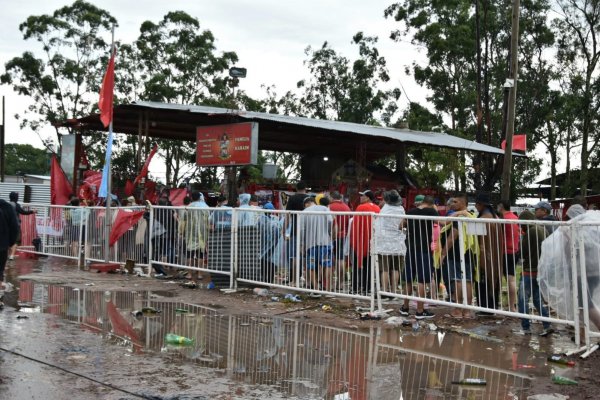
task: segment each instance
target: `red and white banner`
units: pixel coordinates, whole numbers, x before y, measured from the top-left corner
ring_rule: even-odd
[[[248,165],[257,164],[258,144],[258,124],[253,122],[211,126],[197,127],[197,144],[196,163],[200,166],[225,166]]]

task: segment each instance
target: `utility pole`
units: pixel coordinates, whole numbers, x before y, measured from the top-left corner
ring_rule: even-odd
[[[0,127],[0,182],[4,182],[5,176],[5,152],[6,154],[5,147],[5,98],[6,97],[2,96],[2,124]]]
[[[477,120],[476,141],[478,143],[482,143],[483,119],[483,115],[481,101],[481,50],[480,29],[479,0],[475,0],[476,39],[477,65],[477,71],[476,90],[477,94],[476,115]],[[476,191],[481,189],[482,179],[481,179],[484,157],[479,153],[475,153],[473,162],[474,170],[474,186]]]
[[[511,46],[510,47],[511,55],[509,85],[512,80],[512,86],[510,89],[508,104],[505,155],[504,153],[501,187],[501,199],[509,199],[511,191],[512,159],[512,147],[515,123],[515,110],[517,89],[518,73],[518,50],[519,28],[520,0],[513,0],[512,15]]]

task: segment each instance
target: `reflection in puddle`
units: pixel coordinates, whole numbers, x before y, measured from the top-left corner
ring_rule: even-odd
[[[482,342],[468,337],[427,331],[415,333],[398,329],[371,328],[363,331],[352,331],[280,318],[223,315],[214,309],[169,300],[168,296],[147,292],[117,291],[107,292],[93,288],[78,288],[38,284],[22,280],[19,295],[19,302],[36,304],[44,313],[55,314],[108,337],[121,344],[126,343],[139,358],[149,352],[160,354],[170,363],[192,363],[230,381],[254,385],[268,385],[285,397],[324,399],[419,399],[472,398],[477,399],[518,398],[529,383],[528,376],[510,367],[516,362],[514,354],[497,343]],[[169,333],[192,339],[194,344],[186,346],[166,344],[164,336]],[[450,383],[466,378],[480,378],[488,381],[485,387],[458,386]],[[138,312],[147,308],[157,309],[158,313]],[[536,363],[531,360],[520,360],[519,363]]]

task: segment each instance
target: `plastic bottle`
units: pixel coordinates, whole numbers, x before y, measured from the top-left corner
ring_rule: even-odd
[[[165,337],[165,339],[166,343],[170,344],[183,345],[193,345],[194,341],[194,340],[189,338],[171,333],[167,333]]]
[[[301,300],[298,296],[290,293],[291,294],[286,294],[284,298],[285,299],[291,302],[300,302]]]
[[[452,381],[452,384],[467,385],[476,385],[483,386],[487,384],[486,380],[485,379],[475,378],[466,378],[459,381]]]
[[[572,367],[575,365],[575,361],[570,361],[565,358],[560,356],[561,355],[552,355],[547,358],[547,361]]]
[[[145,314],[156,314],[162,312],[154,307],[142,307],[141,311]]]
[[[267,289],[263,288],[254,288],[253,293],[256,295],[265,297],[269,295],[269,291]]]
[[[552,378],[552,382],[562,385],[576,385],[579,383],[576,381],[562,376],[554,375]]]

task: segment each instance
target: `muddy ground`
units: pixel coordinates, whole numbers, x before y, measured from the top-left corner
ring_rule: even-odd
[[[524,399],[533,394],[560,393],[574,399],[598,399],[600,351],[585,360],[574,357],[575,367],[566,368],[546,362],[547,356],[573,349],[572,332],[562,327],[551,337],[517,336],[511,331],[519,326],[517,319],[498,317],[456,321],[448,316],[449,310],[442,307],[430,307],[437,317],[417,324],[411,319],[403,325],[392,326],[384,321],[361,321],[355,307],[369,307],[366,302],[329,298],[311,299],[303,296],[300,303],[274,302],[271,298],[253,295],[251,287],[227,294],[217,290],[183,288],[180,280],[161,280],[118,274],[105,274],[78,270],[74,264],[58,258],[37,259],[18,259],[9,265],[6,276],[19,289],[5,295],[6,308],[0,313],[0,334],[2,338],[0,357],[0,398],[62,399],[66,390],[72,399],[100,398],[105,399],[153,398],[160,399],[245,398],[408,399],[475,398]],[[198,338],[203,344],[190,349],[170,348],[161,340],[167,329]],[[487,379],[487,387],[477,388],[452,385],[452,379],[478,377]],[[153,305],[165,312],[159,317],[132,317],[131,312],[143,305]],[[550,382],[553,373],[578,380],[578,386],[561,386]],[[384,307],[394,309],[390,316],[398,316],[399,303],[390,303]],[[95,306],[102,308],[95,320],[89,319]],[[113,315],[99,299],[114,305]],[[176,313],[175,309],[186,309],[187,319]],[[273,296],[283,297],[287,292],[275,289]],[[533,324],[533,331],[541,330],[541,324]]]

